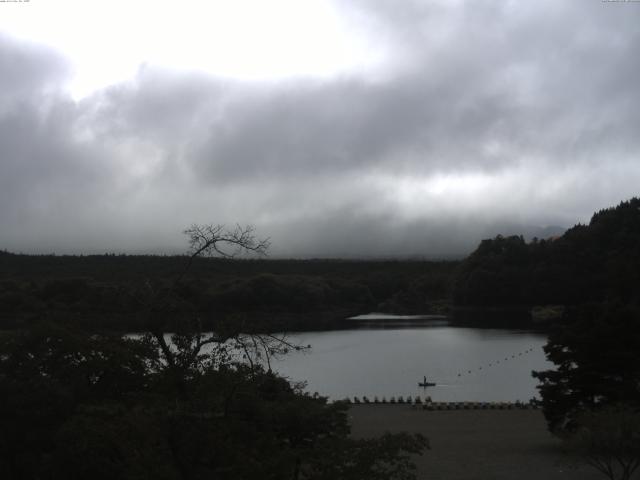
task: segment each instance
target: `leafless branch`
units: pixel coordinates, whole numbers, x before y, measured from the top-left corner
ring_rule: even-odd
[[[163,328],[159,325],[153,325],[153,319],[150,318],[151,334],[157,344],[169,368],[197,368],[206,361],[215,361],[213,352],[203,353],[207,346],[212,345],[221,347],[222,355],[228,354],[227,348],[229,339],[237,351],[241,351],[252,371],[262,362],[266,363],[266,367],[271,371],[271,359],[275,356],[286,354],[290,351],[299,351],[307,348],[288,341],[285,335],[263,334],[243,334],[239,333],[227,334],[223,331],[215,333],[203,334],[199,318],[191,334],[183,338],[179,336],[168,342]],[[196,257],[209,256],[224,258],[236,258],[240,253],[250,252],[265,256],[270,244],[269,239],[256,239],[254,227],[237,225],[232,229],[227,229],[224,225],[218,224],[200,225],[195,224],[184,230],[189,242],[189,254],[188,261],[183,271],[168,289],[163,291],[154,290],[150,284],[146,286],[150,292],[149,311],[151,317],[165,310],[171,296],[176,290],[190,270]]]
[[[201,256],[218,256],[224,258],[233,258],[243,252],[253,252],[261,255],[265,255],[270,245],[270,239],[257,239],[255,236],[255,229],[252,225],[244,226],[237,225],[232,229],[227,229],[224,225],[218,224],[202,225],[194,224],[183,232],[188,236],[190,248],[190,261],[187,270],[188,270],[194,258]]]

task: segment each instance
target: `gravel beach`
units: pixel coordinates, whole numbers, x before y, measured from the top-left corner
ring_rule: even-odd
[[[561,442],[547,431],[543,415],[539,410],[477,410],[429,411],[405,405],[352,405],[349,413],[353,436],[357,438],[375,437],[387,432],[395,433],[403,431],[421,433],[429,438],[431,448],[416,460],[418,479],[443,480],[469,479],[486,480],[529,479],[543,480],[596,480],[604,478],[599,472],[563,452]]]

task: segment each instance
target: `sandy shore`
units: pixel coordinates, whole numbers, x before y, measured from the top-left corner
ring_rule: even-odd
[[[386,432],[398,432],[403,431],[421,433],[429,438],[432,447],[416,460],[419,479],[437,480],[442,479],[504,480],[509,479],[544,480],[597,480],[603,478],[601,474],[564,453],[559,441],[548,433],[542,413],[537,410],[481,410],[427,411],[404,405],[353,405],[350,410],[350,419],[353,436],[359,438],[375,437]]]

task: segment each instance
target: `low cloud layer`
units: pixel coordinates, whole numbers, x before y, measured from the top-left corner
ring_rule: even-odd
[[[640,87],[640,5],[580,1],[492,2],[406,2],[403,9],[390,1],[336,3],[353,28],[383,54],[384,62],[371,69],[329,78],[291,78],[279,81],[249,82],[146,65],[132,78],[75,101],[65,88],[73,72],[67,60],[55,50],[0,35],[0,248],[29,252],[181,252],[185,246],[180,231],[191,223],[252,223],[263,236],[271,236],[274,256],[436,256],[468,253],[481,238],[501,233],[535,234],[550,225],[568,226],[588,220],[592,212],[638,194],[640,179]]]

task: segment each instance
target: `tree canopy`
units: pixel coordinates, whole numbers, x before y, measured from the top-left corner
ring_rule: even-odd
[[[478,247],[461,265],[455,283],[453,295],[455,304],[461,306],[539,305],[550,304],[577,305],[589,302],[600,302],[613,299],[635,303],[640,302],[640,294],[636,287],[640,282],[640,198],[633,198],[614,207],[596,212],[588,225],[576,225],[558,238],[534,240],[528,243],[520,236],[501,237],[482,241]]]
[[[543,410],[551,430],[558,432],[574,429],[577,425],[576,419],[586,411],[593,411],[609,406],[624,403],[640,409],[640,308],[622,303],[590,304],[571,309],[566,313],[562,323],[553,330],[544,349],[548,359],[555,364],[555,369],[533,373],[540,381],[539,389],[542,399]]]
[[[0,342],[0,469],[7,478],[18,479],[211,479],[404,479],[414,478],[411,455],[422,453],[427,441],[420,435],[387,435],[379,439],[360,440],[350,439],[346,403],[329,403],[325,397],[305,393],[300,385],[294,385],[269,369],[268,357],[296,347],[279,335],[242,333],[237,327],[220,323],[212,332],[203,332],[198,315],[186,316],[179,322],[157,320],[174,300],[180,285],[180,276],[172,288],[142,288],[140,302],[146,305],[149,329],[144,333],[126,336],[82,328],[71,320],[59,322],[43,321],[32,324],[29,328],[1,333]],[[259,246],[245,230],[232,232],[204,229],[205,242],[192,243],[194,257],[209,248]]]

